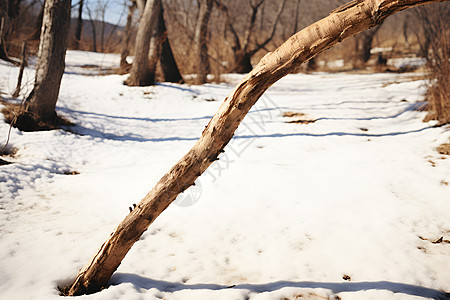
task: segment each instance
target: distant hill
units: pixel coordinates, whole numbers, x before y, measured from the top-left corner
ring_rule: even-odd
[[[102,47],[104,52],[118,52],[120,49],[120,45],[122,38],[124,30],[122,26],[112,24],[107,22],[96,21],[83,20],[82,27],[81,41],[80,46],[80,50],[87,50],[94,51],[93,37],[95,28],[96,44],[96,48],[97,52],[102,52]],[[73,18],[71,20],[71,27],[69,33],[69,48],[73,48],[74,42],[75,31],[77,23],[77,19]],[[102,26],[103,28],[103,48],[101,44],[102,28]]]

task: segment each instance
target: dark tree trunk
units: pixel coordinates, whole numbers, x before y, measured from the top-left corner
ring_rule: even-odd
[[[16,88],[12,95],[13,98],[17,98],[18,97],[20,93],[23,75],[25,66],[27,65],[26,58],[26,42],[24,41],[22,45],[21,56],[21,60],[19,74],[17,83]]]
[[[183,83],[184,81],[180,73],[174,57],[168,36],[164,18],[164,12],[162,4],[161,6],[159,15],[158,26],[158,31],[162,33],[162,46],[160,60],[160,64],[163,72],[165,82]]]
[[[207,42],[208,25],[210,17],[213,4],[213,0],[199,0],[200,4],[199,12],[197,20],[194,38],[193,50],[196,63],[197,61],[197,76],[195,80],[195,84],[201,84],[205,82],[207,75],[210,71]]]
[[[376,34],[381,27],[382,24],[370,30],[363,32],[359,35],[355,37],[355,52],[356,50],[354,66],[358,68],[362,68],[368,62],[371,57],[371,52],[374,38]]]
[[[71,5],[70,0],[46,0],[44,11],[43,23],[38,53],[38,60],[36,68],[36,75],[34,87],[27,99],[25,103],[25,113],[22,117],[20,123],[18,119],[17,127],[26,130],[40,129],[53,126],[57,120],[55,108],[59,93],[60,85],[65,66],[65,57],[70,18],[70,11]]]
[[[80,0],[79,4],[78,15],[75,33],[74,49],[79,49],[80,45],[82,30],[82,15],[84,0]]]
[[[7,53],[6,46],[4,42],[4,37],[5,19],[3,18],[1,18],[0,29],[0,59],[4,60],[18,66],[20,63],[10,58],[9,57]]]
[[[251,55],[247,51],[241,50],[240,51],[234,53],[234,60],[229,70],[229,72],[236,73],[240,73],[242,74],[250,72],[252,70],[251,59]]]
[[[145,6],[144,13],[141,18],[137,35],[134,52],[135,56],[131,70],[130,75],[125,82],[126,85],[133,86],[147,86],[154,83],[155,73],[155,65],[150,65],[148,60],[151,37],[157,21],[160,7],[161,5],[161,0],[148,0]]]

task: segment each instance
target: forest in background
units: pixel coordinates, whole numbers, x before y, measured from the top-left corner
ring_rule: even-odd
[[[220,73],[247,73],[267,53],[275,49],[294,33],[329,14],[333,9],[345,3],[345,0],[322,0],[312,1],[291,0],[275,1],[253,0],[238,1],[234,0],[162,0],[164,25],[163,34],[159,33],[158,38],[169,42],[179,71],[183,76],[184,81],[198,84],[207,81],[220,81]],[[347,40],[311,60],[297,71],[346,71],[363,70],[405,72],[419,68],[421,64],[395,67],[385,65],[388,60],[394,58],[414,57],[427,59],[429,72],[436,81],[436,85],[431,84],[427,98],[431,102],[434,113],[429,118],[439,118],[444,124],[450,121],[449,78],[449,32],[450,3],[437,3],[427,7],[420,7],[397,14],[372,30],[366,31]],[[120,69],[112,72],[128,73],[131,68],[136,36],[145,0],[81,0],[71,2],[72,21],[68,38],[68,48],[105,53],[122,53]],[[43,0],[9,0],[0,4],[0,16],[4,19],[2,47],[9,56],[19,58],[23,41],[27,42],[28,56],[37,53],[43,8]],[[199,47],[199,24],[206,21],[203,45]],[[155,75],[158,81],[165,81],[160,62]],[[202,6],[208,7],[209,15],[202,19]],[[441,104],[435,105],[432,99],[437,99]],[[190,74],[197,74],[193,81]]]

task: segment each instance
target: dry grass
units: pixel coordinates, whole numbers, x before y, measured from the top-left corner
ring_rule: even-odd
[[[435,149],[441,154],[444,155],[449,155],[450,157],[450,143],[444,143],[442,144]]]
[[[316,120],[308,117],[304,113],[298,112],[284,112],[283,115],[283,117],[291,119],[285,122],[287,123],[302,124],[308,124],[316,122]]]

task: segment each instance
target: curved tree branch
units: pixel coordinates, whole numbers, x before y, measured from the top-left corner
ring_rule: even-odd
[[[86,266],[80,270],[74,282],[62,291],[69,295],[77,295],[96,292],[107,286],[108,280],[120,264],[125,255],[152,223],[175,199],[178,195],[194,184],[195,180],[215,161],[233,136],[234,132],[250,109],[267,89],[281,78],[288,74],[305,61],[338,43],[362,31],[370,28],[378,24],[389,16],[404,9],[433,2],[442,2],[446,0],[364,0],[354,5],[333,13],[299,32],[294,35],[276,50],[266,55],[258,64],[227,97],[204,130],[201,137],[188,153],[171,168],[137,206],[118,226]]]

